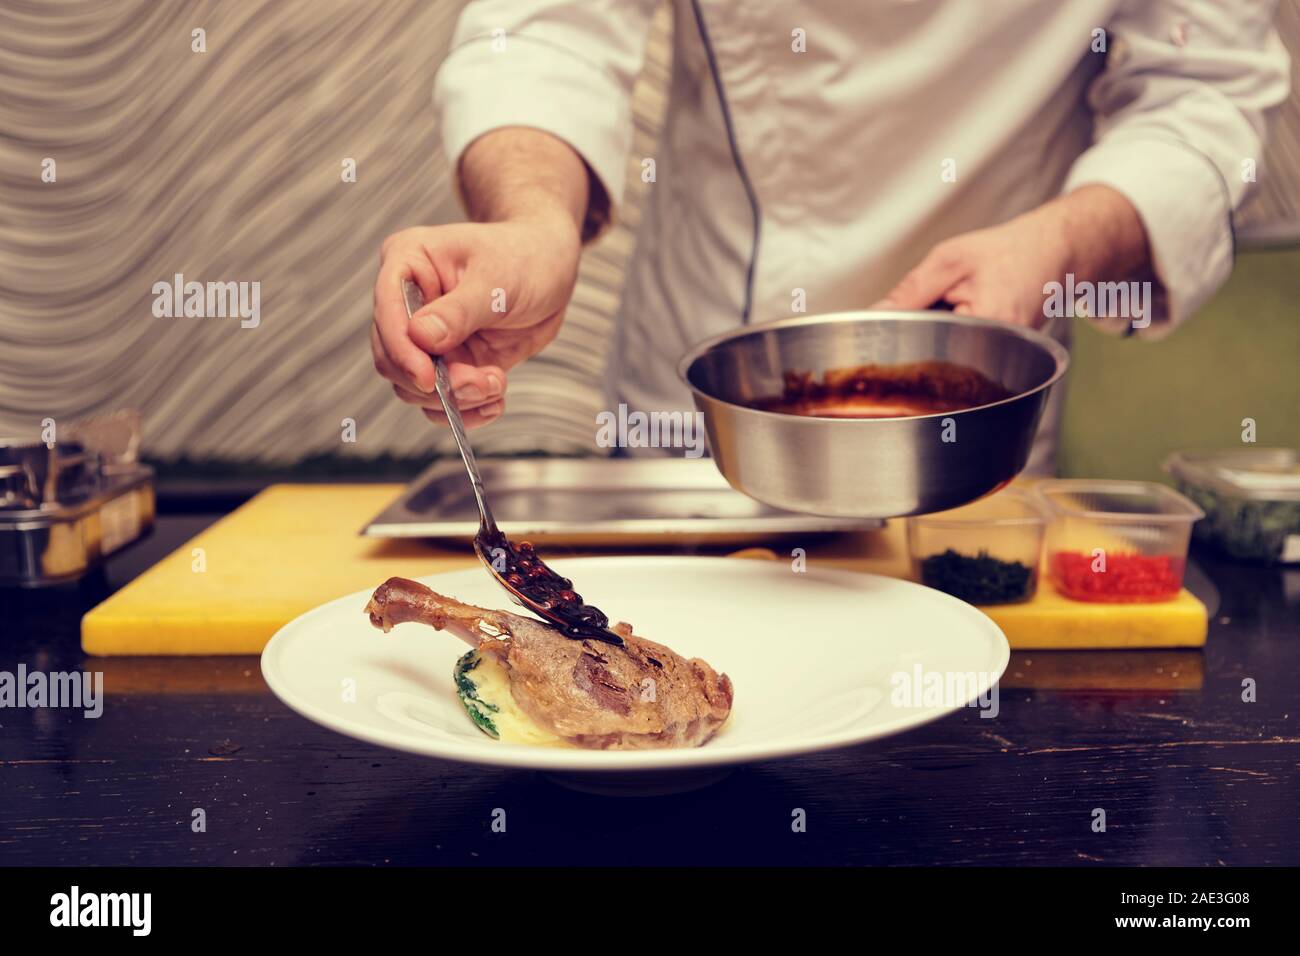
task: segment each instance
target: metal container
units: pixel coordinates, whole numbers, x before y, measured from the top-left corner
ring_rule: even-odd
[[[1045,334],[1010,324],[940,312],[859,311],[785,319],[732,331],[697,344],[680,362],[679,370],[705,420],[711,451],[718,468],[733,487],[776,508],[821,515],[885,518],[942,511],[970,502],[1004,485],[1024,467],[1051,387],[1064,376],[1070,358],[1063,346]],[[784,373],[794,371],[823,375],[827,370],[867,364],[892,365],[930,360],[945,361],[974,369],[1012,393],[1010,398],[964,410],[896,418],[860,419],[803,416],[756,409],[750,404],[782,393]]]
[[[0,439],[0,587],[37,587],[77,580],[108,555],[141,537],[152,527],[155,514],[153,471],[136,460],[135,450],[138,445],[138,417],[129,411],[68,426],[57,443]]]
[[[731,489],[712,465],[703,459],[648,458],[634,459],[483,459],[480,468],[501,528],[512,537],[556,544],[601,546],[656,545],[687,543],[720,545],[769,540],[778,535],[840,532],[879,528],[879,520],[811,517],[770,508]],[[448,537],[470,540],[478,528],[478,512],[462,464],[457,460],[432,465],[362,531],[371,537]]]

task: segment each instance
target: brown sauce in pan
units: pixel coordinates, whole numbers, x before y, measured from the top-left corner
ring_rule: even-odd
[[[752,401],[750,407],[767,411],[806,416],[848,418],[891,418],[959,411],[1009,398],[1014,394],[974,369],[944,361],[935,360],[893,365],[871,365],[827,370],[819,382],[808,372],[785,371],[782,395]]]

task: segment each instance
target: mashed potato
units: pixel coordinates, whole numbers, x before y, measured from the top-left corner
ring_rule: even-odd
[[[519,706],[511,694],[508,675],[504,665],[493,655],[482,655],[476,650],[471,650],[458,660],[453,674],[458,695],[470,718],[479,729],[490,736],[503,742],[556,747],[573,747],[569,742],[538,726]]]

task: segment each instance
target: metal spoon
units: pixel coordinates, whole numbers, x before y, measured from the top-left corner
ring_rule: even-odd
[[[441,356],[431,356],[435,367],[435,388],[449,423],[462,460],[469,475],[480,517],[480,527],[473,540],[475,551],[492,576],[510,595],[514,602],[551,623],[566,636],[575,639],[592,639],[618,645],[624,645],[623,638],[608,628],[608,617],[597,608],[584,602],[573,590],[571,581],[559,575],[536,556],[528,543],[513,544],[498,527],[488,503],[481,476],[451,389],[446,363]],[[402,285],[408,320],[425,304],[419,285],[408,279]]]

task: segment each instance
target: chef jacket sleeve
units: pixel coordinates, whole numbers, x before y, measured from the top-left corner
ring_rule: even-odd
[[[436,76],[434,94],[443,146],[454,171],[465,149],[480,136],[498,127],[519,126],[541,129],[566,142],[581,156],[603,189],[593,189],[583,233],[591,239],[608,225],[623,193],[626,160],[633,134],[631,93],[643,63],[656,0],[476,0],[465,7],[458,22],[450,50]]]
[[[1127,0],[1107,26],[1106,66],[1089,88],[1089,103],[1096,115],[1094,144],[1079,157],[1067,175],[1066,192],[1086,184],[1104,184],[1117,190],[1134,205],[1146,229],[1159,290],[1147,326],[1137,333],[1159,338],[1205,303],[1230,275],[1234,251],[1232,212],[1242,199],[1262,158],[1266,110],[1285,100],[1289,90],[1288,57],[1272,25],[1275,5],[1271,0]]]

